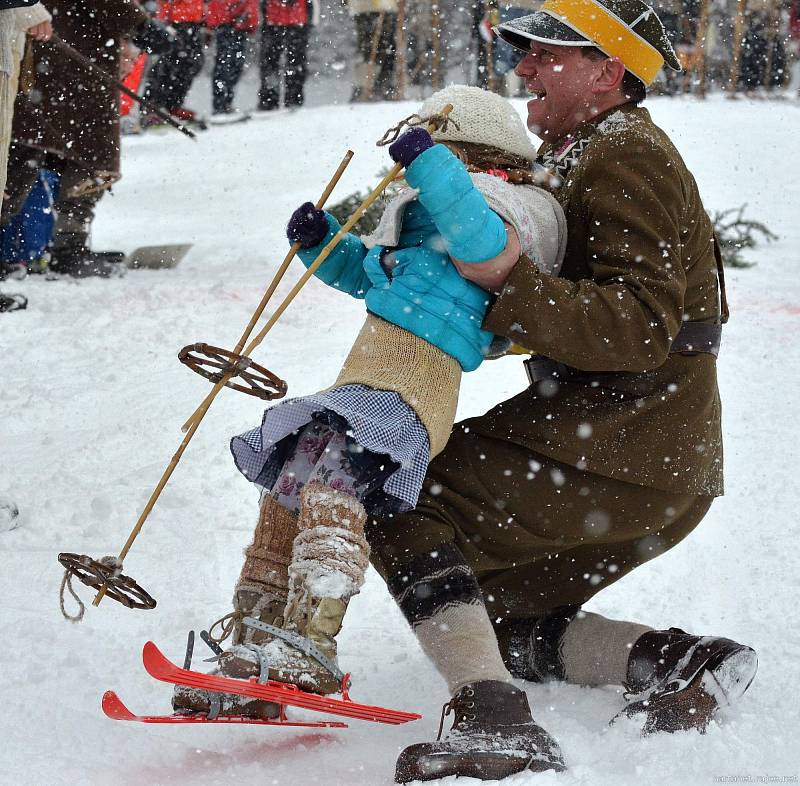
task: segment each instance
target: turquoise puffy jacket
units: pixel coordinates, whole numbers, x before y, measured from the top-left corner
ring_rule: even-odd
[[[489,294],[460,275],[450,260],[450,255],[466,262],[482,262],[497,256],[506,246],[506,232],[502,219],[488,207],[483,196],[474,186],[464,166],[445,146],[438,144],[419,155],[406,171],[407,183],[421,192],[406,208],[398,248],[378,246],[368,250],[359,238],[351,234],[345,236],[315,274],[322,281],[357,298],[365,299],[368,310],[428,341],[456,359],[464,371],[476,370],[484,358],[494,335],[480,328],[491,298]],[[329,232],[319,245],[298,252],[307,268],[341,227],[334,217],[327,213]]]

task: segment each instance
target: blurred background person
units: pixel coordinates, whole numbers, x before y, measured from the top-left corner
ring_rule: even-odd
[[[236,86],[241,76],[245,62],[247,37],[258,29],[258,0],[209,0],[207,19],[207,29],[215,31],[216,54],[212,77],[212,122],[219,123],[237,122],[249,117],[234,108],[233,103]]]
[[[738,87],[751,97],[759,95],[762,90],[769,91],[784,84],[787,64],[785,42],[788,31],[784,31],[780,0],[748,0],[745,15],[745,30],[742,42]]]
[[[318,23],[318,6],[308,0],[261,0],[262,20],[260,47],[260,70],[259,111],[269,111],[279,108],[281,87],[283,87],[284,106],[291,108],[302,106],[305,100],[304,89],[307,73],[307,48],[312,26]]]
[[[46,42],[37,42],[33,48],[31,73],[34,77],[29,92],[21,91],[16,102],[6,188],[9,197],[3,203],[2,223],[6,224],[22,207],[43,167],[59,175],[59,193],[55,204],[56,222],[50,250],[52,271],[76,277],[121,275],[125,272],[123,252],[92,252],[89,247],[89,236],[96,206],[101,197],[120,177],[119,91],[110,88],[90,67],[77,62],[62,49]],[[90,7],[81,0],[51,0],[54,32],[81,55],[115,78],[119,75],[121,39],[129,35],[137,45],[151,52],[170,45],[172,39],[163,26],[155,23],[134,0],[108,0]]]
[[[5,194],[9,147],[11,142],[13,113],[19,84],[20,66],[26,46],[26,33],[32,40],[47,41],[52,35],[51,16],[41,3],[28,0],[3,0],[0,4],[0,193],[5,204]],[[0,313],[26,308],[27,300],[24,295],[0,292]],[[0,280],[4,279],[9,271],[4,261],[0,259]]]
[[[195,78],[202,68],[204,57],[206,3],[202,0],[158,0],[157,17],[174,31],[174,40],[169,49],[161,54],[150,70],[144,95],[179,120],[186,122],[198,122],[198,117],[194,111],[184,106],[188,93]],[[154,115],[147,115],[145,125],[158,125],[164,122]]]
[[[355,24],[356,44],[356,59],[354,63],[351,101],[393,100],[395,91],[394,72],[395,68],[396,46],[397,4],[396,0],[349,0],[348,7]]]
[[[527,95],[522,79],[514,73],[514,69],[521,58],[514,48],[501,45],[493,45],[494,65],[494,73],[498,91],[507,96]],[[540,10],[543,0],[501,0],[498,4],[498,25]]]

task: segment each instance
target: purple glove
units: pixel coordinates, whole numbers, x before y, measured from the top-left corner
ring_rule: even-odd
[[[401,163],[405,169],[423,152],[433,146],[434,142],[428,131],[420,127],[414,127],[404,133],[393,143],[389,147],[389,153],[394,162]]]
[[[315,207],[311,202],[306,202],[294,211],[287,225],[286,236],[291,243],[299,242],[302,249],[307,249],[317,245],[324,239],[328,232],[329,228],[326,216],[324,211]]]

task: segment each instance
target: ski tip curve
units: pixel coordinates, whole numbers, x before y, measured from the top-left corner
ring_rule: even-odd
[[[114,691],[109,690],[105,692],[102,698],[101,705],[103,711],[106,716],[114,720],[121,720],[128,721],[133,720],[135,716],[124,704]]]

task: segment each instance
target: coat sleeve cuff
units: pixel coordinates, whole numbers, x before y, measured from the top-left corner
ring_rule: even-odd
[[[525,311],[529,311],[533,305],[531,295],[541,287],[542,274],[529,258],[522,256],[512,270],[500,294],[496,296],[484,320],[483,329],[508,338],[522,346],[526,346],[525,333],[522,324],[525,320],[523,315]]]

